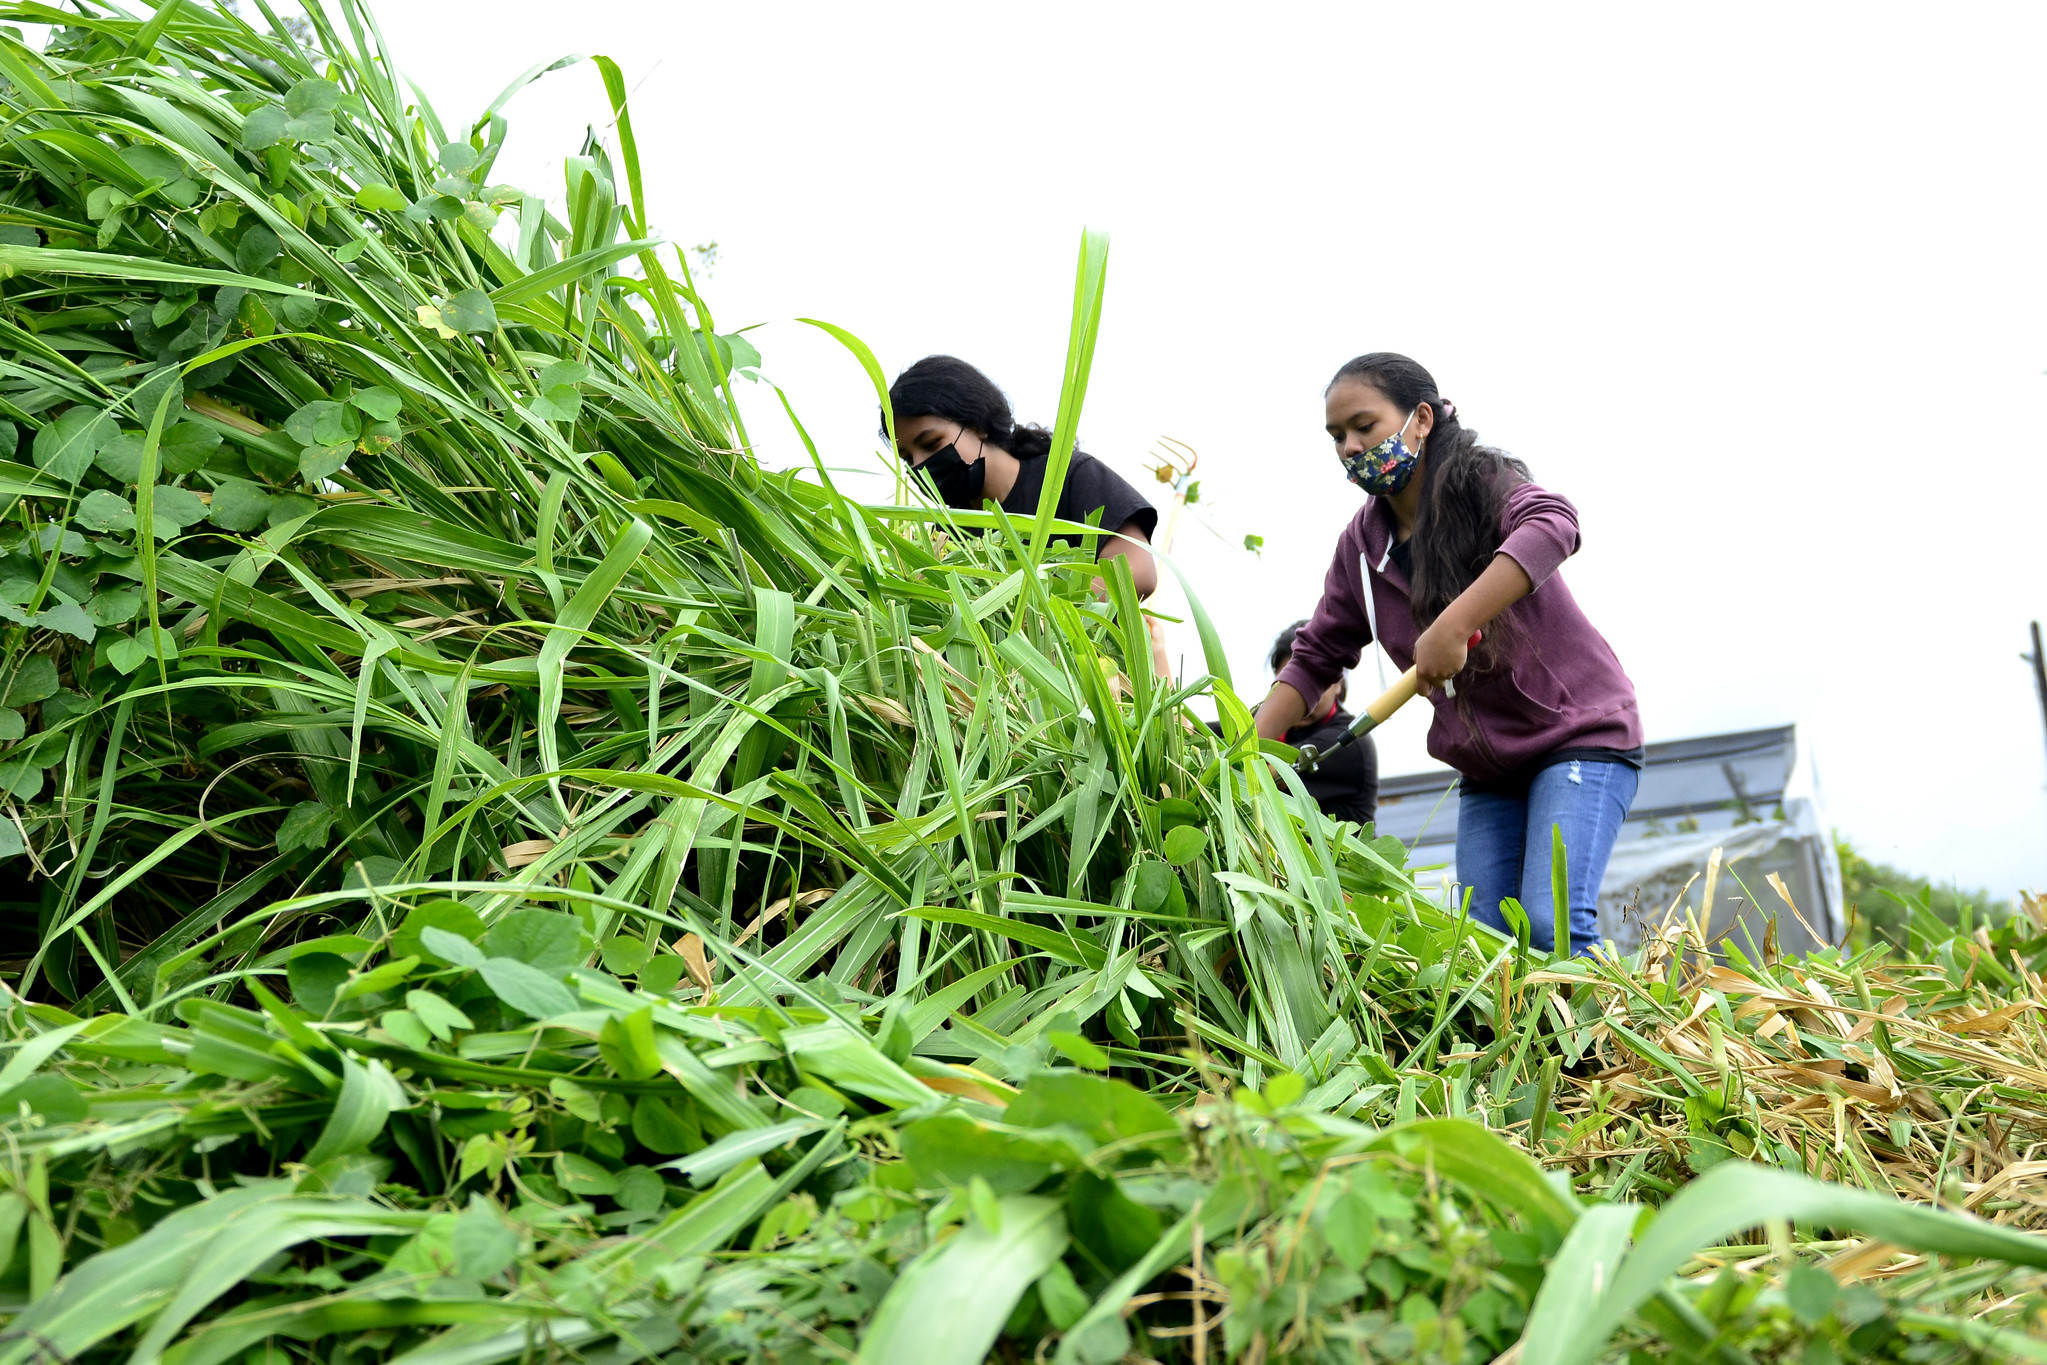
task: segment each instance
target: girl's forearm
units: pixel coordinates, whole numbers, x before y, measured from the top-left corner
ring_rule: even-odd
[[[1486,569],[1440,615],[1438,625],[1446,623],[1449,633],[1460,639],[1481,630],[1511,605],[1529,594],[1533,589],[1529,576],[1520,564],[1507,554],[1496,554]]]
[[[1260,738],[1283,741],[1287,732],[1303,721],[1307,713],[1307,702],[1292,685],[1277,681],[1256,713],[1256,729]]]

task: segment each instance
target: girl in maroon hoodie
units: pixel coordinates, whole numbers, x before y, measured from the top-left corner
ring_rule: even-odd
[[[1421,364],[1396,353],[1371,353],[1344,364],[1325,392],[1326,423],[1344,472],[1369,496],[1339,539],[1315,614],[1294,640],[1291,658],[1257,714],[1260,737],[1281,739],[1375,637],[1400,667],[1413,666],[1435,710],[1428,751],[1462,775],[1456,853],[1459,879],[1471,892],[1473,918],[1505,931],[1500,901],[1514,897],[1529,917],[1532,944],[1547,951],[1553,942],[1552,828],[1561,830],[1566,852],[1571,951],[1583,954],[1596,940],[1596,901],[1608,858],[1633,798],[1643,757],[1643,736],[1633,688],[1613,651],[1579,608],[1556,570],[1580,546],[1575,510],[1567,500],[1532,483],[1523,462],[1477,441]],[[1467,651],[1466,640],[1482,630],[1483,642]]]

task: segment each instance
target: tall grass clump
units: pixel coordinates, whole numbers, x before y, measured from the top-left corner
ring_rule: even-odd
[[[651,225],[620,72],[598,57],[616,133],[568,158],[561,206],[491,179],[520,79],[466,127],[404,93],[363,4],[310,5],[303,29],[184,1],[148,14],[7,4],[0,42],[0,606],[0,841],[7,978],[0,1096],[0,1361],[932,1360],[1492,1359],[1963,1358],[2029,1350],[2039,1222],[2041,916],[1854,955],[1710,957],[1676,925],[1632,961],[1546,961],[1419,896],[1398,842],[1324,820],[1254,733],[1198,606],[1207,675],[1158,677],[1128,571],[1059,546],[1054,521],[848,502],[818,457],[805,478],[758,467],[734,395],[760,374]],[[1084,237],[1052,473],[1064,477],[1104,296],[1107,243]],[[881,366],[852,333],[822,322],[877,383]],[[1203,692],[1223,717],[1218,737],[1186,709]]]

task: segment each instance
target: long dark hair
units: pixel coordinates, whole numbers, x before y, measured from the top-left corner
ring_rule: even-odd
[[[1480,444],[1475,433],[1464,428],[1453,405],[1444,400],[1432,375],[1419,362],[1398,353],[1374,352],[1346,361],[1328,385],[1352,378],[1380,392],[1403,413],[1426,405],[1435,421],[1425,443],[1418,512],[1410,543],[1413,615],[1418,626],[1424,629],[1486,569],[1502,543],[1501,517],[1507,494],[1530,477],[1524,462],[1496,448]],[[1484,670],[1493,667],[1514,627],[1503,615],[1474,654],[1474,665]]]
[[[915,416],[938,415],[984,434],[986,440],[1022,460],[1041,458],[1049,453],[1053,433],[1043,427],[1015,423],[1007,398],[985,374],[965,361],[946,355],[929,355],[901,372],[889,390],[889,402],[898,423]],[[880,434],[887,438],[887,423],[884,415]]]

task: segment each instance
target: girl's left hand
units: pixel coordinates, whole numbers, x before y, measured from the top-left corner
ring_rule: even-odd
[[[1440,617],[1417,640],[1415,651],[1417,678],[1417,692],[1424,697],[1431,695],[1433,689],[1462,670],[1467,661],[1469,632]]]

